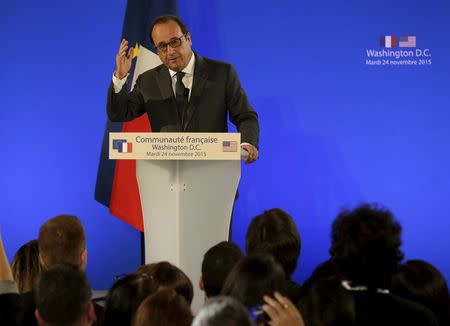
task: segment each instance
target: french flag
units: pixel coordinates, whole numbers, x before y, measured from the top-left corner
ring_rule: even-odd
[[[132,143],[125,142],[121,144],[121,149],[120,147],[119,152],[124,153],[132,153]]]
[[[393,48],[397,47],[397,37],[395,36],[382,36],[381,39],[381,47],[388,48]]]
[[[138,186],[136,176],[136,160],[109,160],[109,132],[151,132],[149,117],[145,114],[140,117],[129,122],[123,123],[112,122],[107,120],[104,133],[95,190],[95,200],[108,207],[111,214],[121,219],[137,229],[143,232],[143,218]],[[131,90],[139,74],[160,64],[159,56],[147,49],[152,49],[149,29],[153,20],[157,17],[164,14],[177,14],[177,0],[160,1],[156,0],[128,0],[125,15],[121,37],[117,39],[117,50],[122,38],[128,39],[129,44],[141,44],[140,50],[134,66],[131,71],[127,85]],[[128,143],[125,149],[122,145],[122,152],[132,152],[132,144]],[[114,63],[115,53],[111,53],[110,61]],[[106,89],[105,91],[105,103],[106,101]]]

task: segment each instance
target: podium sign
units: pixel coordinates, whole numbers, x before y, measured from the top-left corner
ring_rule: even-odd
[[[154,160],[241,160],[240,145],[240,133],[110,133],[109,154],[109,159]]]

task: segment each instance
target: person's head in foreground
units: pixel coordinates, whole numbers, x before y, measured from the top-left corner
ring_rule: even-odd
[[[190,326],[193,319],[193,316],[189,305],[183,296],[179,294],[172,288],[166,288],[160,290],[146,298],[139,307],[134,317],[132,324],[134,326]]]
[[[199,285],[200,289],[204,291],[207,298],[211,298],[220,294],[222,288],[226,278],[231,270],[243,256],[242,252],[237,245],[231,242],[223,241],[212,247],[205,253],[202,264],[202,273]]]
[[[217,325],[236,326],[251,326],[255,324],[251,318],[247,309],[242,303],[230,297],[222,296],[217,296],[210,299],[207,303],[199,312],[195,317],[192,326],[213,326]]]
[[[174,265],[168,262],[162,262],[144,265],[140,266],[136,272],[137,273],[142,275],[146,275],[152,279],[159,288],[170,288],[174,289],[177,293],[181,295],[185,298],[189,305],[192,303],[193,297],[193,286],[191,281],[185,273],[181,269]]]
[[[231,271],[228,276],[223,287],[221,294],[233,297],[249,308],[255,306],[259,306],[264,303],[263,295],[273,295],[275,291],[282,292],[285,276],[282,268],[271,255],[255,255],[242,258]]]
[[[78,326],[91,325],[96,319],[94,307],[91,301],[92,291],[87,279],[78,266],[67,264],[61,265],[54,265],[42,273],[35,289],[35,297],[36,309],[35,314],[38,324],[50,326],[54,325],[63,326]]]
[[[354,285],[366,286],[370,289],[389,289],[392,276],[404,256],[400,248],[402,242],[401,237],[401,227],[389,210],[377,206],[365,204],[351,211],[347,210],[342,211],[334,221],[332,227],[330,252],[331,260],[335,263],[342,278]]]
[[[105,307],[104,319],[102,324],[105,326],[112,325],[129,325],[136,311],[141,303],[150,295],[156,292],[158,288],[158,286],[149,276],[136,273],[125,276],[117,281],[116,281],[108,293],[106,300]]]

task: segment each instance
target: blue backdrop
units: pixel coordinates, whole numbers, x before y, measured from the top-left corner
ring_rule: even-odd
[[[449,122],[450,49],[448,39],[450,28],[450,3],[444,0],[348,1],[218,1],[179,0],[179,13],[191,30],[194,49],[203,55],[233,62],[250,99],[260,115],[261,127],[260,160],[255,164],[243,167],[240,196],[236,204],[233,229],[233,240],[243,246],[246,228],[252,217],[271,207],[281,207],[293,215],[299,227],[303,242],[302,254],[295,278],[301,282],[319,262],[327,258],[330,225],[340,208],[354,206],[363,201],[383,203],[393,211],[403,226],[405,258],[423,258],[434,264],[450,279],[449,241],[450,155],[449,147],[450,135]],[[107,289],[116,275],[134,270],[139,263],[139,234],[124,223],[108,214],[108,210],[92,200],[105,118],[106,91],[114,66],[114,58],[120,39],[126,1],[80,1],[70,3],[44,1],[1,2],[2,70],[0,76],[2,97],[0,134],[3,139],[1,169],[1,229],[9,258],[24,242],[36,237],[40,225],[48,218],[61,213],[78,214],[86,227],[89,254],[88,275],[95,289]],[[389,57],[386,65],[367,65],[367,50],[380,50],[380,39],[382,35],[417,36],[417,49],[429,49],[430,58],[413,57],[420,65],[399,65],[397,59]]]

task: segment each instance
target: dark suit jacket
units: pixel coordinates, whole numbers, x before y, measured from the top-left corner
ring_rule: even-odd
[[[438,326],[437,320],[431,311],[425,307],[410,301],[401,298],[394,295],[375,293],[368,291],[351,291],[355,300],[356,320],[355,325],[374,326],[396,326],[400,325],[417,326]]]
[[[17,293],[4,293],[0,295],[0,324],[5,325],[21,325],[22,312],[21,303],[21,296]]]
[[[169,71],[163,64],[140,75],[132,92],[127,93],[125,85],[119,93],[115,94],[112,82],[108,91],[107,111],[110,121],[129,121],[147,112],[153,132],[224,132],[228,131],[227,122],[227,114],[241,134],[241,141],[246,142],[258,147],[259,133],[259,127],[257,114],[249,104],[246,94],[242,88],[236,72],[230,64],[205,58],[195,53],[196,58],[192,91],[186,114],[184,126],[182,126],[178,114]]]
[[[21,303],[22,307],[21,312],[21,318],[22,320],[21,325],[27,326],[38,325],[35,316],[35,311],[36,307],[34,293],[35,292],[31,291],[26,293],[21,294]],[[104,308],[98,304],[94,303],[94,307],[97,319],[97,323],[96,321],[93,325],[97,325],[101,324],[101,320],[103,320]]]

